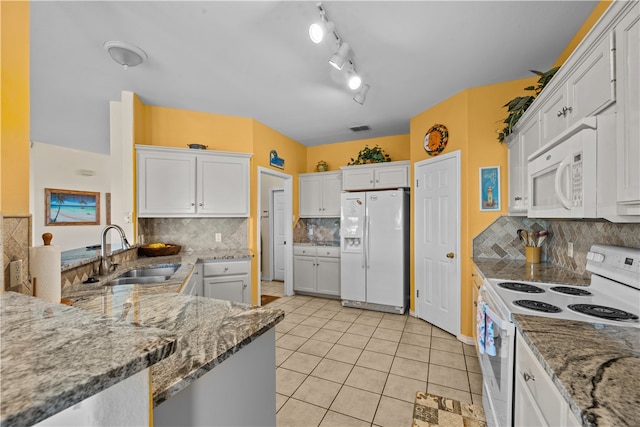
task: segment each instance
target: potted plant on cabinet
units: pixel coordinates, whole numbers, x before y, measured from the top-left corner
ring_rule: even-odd
[[[387,162],[391,162],[391,158],[382,148],[377,145],[372,148],[368,147],[368,145],[364,145],[366,146],[360,151],[355,159],[351,158],[347,165],[360,165],[365,164]]]

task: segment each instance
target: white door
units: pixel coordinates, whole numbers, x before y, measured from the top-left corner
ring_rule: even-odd
[[[415,176],[415,259],[416,264],[415,279],[417,316],[457,336],[460,329],[460,264],[459,260],[460,218],[459,206],[460,202],[460,150],[453,153],[416,163]]]
[[[279,189],[277,190],[272,190],[272,196],[273,200],[272,204],[273,208],[272,216],[273,244],[272,258],[273,262],[273,280],[284,281],[285,275],[285,210],[284,189]]]

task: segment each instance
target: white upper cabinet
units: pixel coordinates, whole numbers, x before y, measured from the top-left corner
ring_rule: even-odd
[[[378,189],[388,189],[409,187],[409,161],[397,161],[364,165],[346,166],[341,167],[342,173],[342,189],[346,191],[362,191]]]
[[[342,172],[318,172],[320,173],[299,174],[299,189],[300,217],[340,217],[340,211],[342,183]]]
[[[190,217],[195,216],[218,217],[249,217],[249,154],[193,150],[136,145],[137,155],[137,201],[139,217]]]
[[[540,147],[540,121],[538,115],[533,115],[523,122],[518,123],[520,130],[508,138],[509,158],[509,201],[508,206],[509,212],[513,215],[526,215],[529,205],[529,195],[527,169],[527,158]]]

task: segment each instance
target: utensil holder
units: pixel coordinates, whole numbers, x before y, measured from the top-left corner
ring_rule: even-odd
[[[527,263],[536,264],[540,263],[540,259],[541,247],[537,247],[525,246],[525,253],[526,261]]]

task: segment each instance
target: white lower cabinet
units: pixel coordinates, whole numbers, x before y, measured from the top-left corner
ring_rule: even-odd
[[[581,426],[577,418],[570,410],[569,406],[551,380],[538,360],[520,334],[518,332],[516,340],[516,352],[514,398],[514,426],[521,426],[576,426]]]
[[[294,245],[294,283],[293,287],[295,292],[303,292],[340,297],[340,247],[310,246],[298,246]]]
[[[208,262],[203,264],[203,295],[207,297],[249,304],[251,301],[251,269],[250,260],[240,260],[228,261],[224,261]]]

